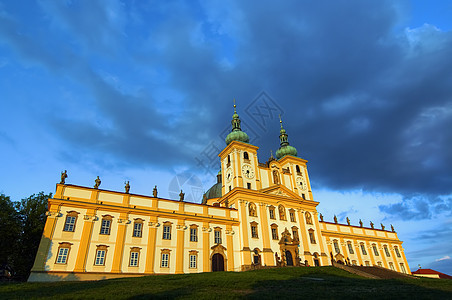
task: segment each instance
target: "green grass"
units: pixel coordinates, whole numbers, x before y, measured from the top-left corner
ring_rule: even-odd
[[[232,272],[224,272],[178,275],[166,275],[119,279],[90,282],[21,283],[0,283],[0,299],[49,298],[129,299],[151,298],[156,299],[237,299],[241,298],[252,299],[298,298],[323,299],[349,299],[353,298],[380,299],[452,299],[452,280],[426,279],[376,280],[363,278],[332,267],[310,267],[308,268],[288,268],[270,269],[236,273]]]

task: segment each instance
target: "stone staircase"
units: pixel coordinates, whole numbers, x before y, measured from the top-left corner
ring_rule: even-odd
[[[376,266],[354,266],[344,265],[333,262],[333,266],[347,271],[354,274],[368,278],[377,279],[394,279],[413,278],[417,278],[417,277],[410,275],[394,271],[384,268]]]

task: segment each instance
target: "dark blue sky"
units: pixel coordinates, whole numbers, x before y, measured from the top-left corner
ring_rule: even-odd
[[[175,198],[182,187],[190,200],[199,201],[201,195],[214,181],[219,165],[216,155],[225,145],[222,139],[229,129],[234,97],[246,130],[259,150],[260,160],[265,161],[279,146],[277,113],[282,115],[291,145],[297,147],[299,155],[309,161],[309,171],[315,199],[321,203],[318,208],[328,220],[336,215],[343,223],[347,215],[355,225],[360,218],[365,222],[394,224],[404,244],[411,269],[416,270],[418,264],[452,274],[452,55],[452,3],[448,1],[342,1],[291,1],[277,2],[213,1],[166,1],[159,3],[138,1],[0,1],[0,138],[1,192],[18,200],[40,191],[53,192],[62,170],[68,170],[68,183],[91,186],[98,175],[102,178],[101,188],[122,191],[124,180],[129,180],[134,193],[151,195],[153,185],[159,185],[159,196]]]

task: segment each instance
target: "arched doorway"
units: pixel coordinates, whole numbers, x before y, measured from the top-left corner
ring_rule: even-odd
[[[289,266],[293,266],[293,260],[291,252],[288,250],[285,251],[286,261],[286,265]]]
[[[212,270],[213,272],[220,271],[224,271],[224,256],[219,253],[215,253],[212,257]]]

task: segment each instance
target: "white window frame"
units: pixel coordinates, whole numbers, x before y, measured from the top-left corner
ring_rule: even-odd
[[[75,228],[76,217],[74,216],[66,216],[65,224],[64,227],[63,231],[72,232],[74,232]]]
[[[197,234],[197,228],[190,228],[190,242],[196,242],[198,241]]]
[[[138,266],[139,256],[139,252],[137,251],[132,251],[130,254],[130,261],[129,265],[133,267],[137,267]]]
[[[61,248],[59,248],[59,249],[56,262],[58,264],[66,264],[67,262],[68,255],[69,251],[69,248],[63,247]]]
[[[142,237],[142,233],[143,223],[139,222],[135,222],[134,225],[133,233],[133,237]]]
[[[163,228],[163,237],[161,237],[165,240],[171,240],[171,226],[169,225],[164,225]]]
[[[168,268],[169,266],[169,253],[162,253],[161,256],[161,267],[164,268]]]
[[[102,219],[101,224],[100,234],[103,235],[110,235],[111,224],[111,220],[106,219]]]
[[[194,269],[198,268],[197,267],[197,255],[195,254],[190,254],[189,257],[189,268]]]
[[[220,244],[222,243],[221,230],[215,230],[214,233],[214,241],[216,244]]]
[[[98,250],[96,250],[96,254],[95,265],[100,266],[104,266],[105,264],[105,262],[106,250],[100,249]]]

